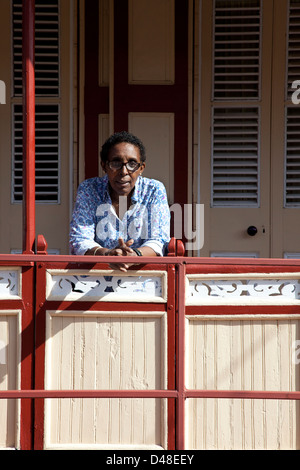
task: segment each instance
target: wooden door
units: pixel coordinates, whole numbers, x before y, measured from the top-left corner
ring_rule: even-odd
[[[263,257],[299,257],[299,213],[299,145],[300,107],[293,104],[291,85],[300,76],[298,47],[300,35],[299,22],[299,1],[254,0],[250,2],[218,0],[212,2],[203,0],[202,5],[201,40],[201,73],[199,82],[200,116],[199,151],[200,191],[201,201],[205,207],[205,241],[201,256]]]
[[[270,103],[271,60],[270,49],[272,43],[272,1],[252,1],[250,7],[247,2],[227,2],[217,1],[203,1],[201,29],[201,61],[200,94],[201,98],[199,150],[200,156],[200,189],[201,201],[205,209],[205,239],[201,256],[250,256],[268,257],[270,242],[270,222],[269,218],[270,202]]]
[[[300,147],[300,107],[297,90],[297,82],[300,77],[300,56],[299,52],[300,34],[300,0],[291,0],[286,2],[274,1],[274,26],[276,30],[274,37],[273,73],[272,110],[271,156],[272,154],[271,176],[273,184],[271,213],[272,233],[271,256],[276,257],[296,258],[300,257]]]
[[[89,0],[85,4],[85,178],[93,177],[101,174],[99,159],[99,149],[108,135],[116,131],[127,130],[137,135],[144,143],[148,154],[144,176],[161,180],[165,184],[170,203],[186,204],[188,197],[188,186],[187,181],[190,148],[188,143],[189,117],[188,62],[189,54],[188,43],[190,2],[183,2],[179,0],[127,0],[121,1],[99,0]]]

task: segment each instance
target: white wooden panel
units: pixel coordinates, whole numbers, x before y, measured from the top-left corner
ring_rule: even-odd
[[[300,273],[271,273],[266,274],[252,273],[248,273],[243,275],[229,274],[215,274],[211,276],[196,274],[187,276],[187,281],[186,298],[187,304],[194,305],[224,304],[253,305],[279,305],[300,304]]]
[[[189,316],[187,322],[187,388],[191,389],[295,391],[299,390],[298,366],[293,362],[293,343],[297,338],[300,316],[268,315],[264,317],[238,316]],[[187,420],[189,429],[187,448],[210,449],[299,449],[300,434],[295,423],[300,419],[300,406],[296,401],[235,399],[187,399]]]
[[[0,311],[0,390],[15,390],[20,388],[20,332],[21,312],[17,311]],[[1,419],[0,434],[0,448],[19,448],[19,400],[6,400],[4,399],[0,401],[0,415]]]
[[[112,389],[125,390],[166,388],[167,367],[166,320],[165,315],[160,312],[136,312],[132,313],[108,312],[47,312],[47,334],[45,368],[45,385],[47,389]],[[129,448],[133,446],[137,448],[164,448],[166,444],[166,407],[163,399],[115,399],[78,399],[48,400],[46,405],[45,424],[45,448]]]
[[[20,268],[8,267],[0,267],[0,299],[13,299],[21,298],[21,272]]]
[[[58,270],[47,270],[47,299],[54,300],[111,301],[124,302],[148,302],[165,303],[167,300],[167,276],[166,272],[153,271],[131,272],[127,275],[116,273],[111,270],[94,271]]]
[[[174,113],[129,113],[129,131],[138,136],[143,142],[146,148],[146,167],[143,175],[147,177],[156,179],[164,183],[170,203],[174,202]]]
[[[175,35],[174,12],[174,0],[140,0],[129,0],[129,83],[134,84],[174,84],[174,71]]]

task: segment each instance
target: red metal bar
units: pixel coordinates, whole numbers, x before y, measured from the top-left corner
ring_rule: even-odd
[[[36,336],[35,338],[36,342],[35,363],[35,390],[43,390],[45,387],[44,378],[45,380],[45,360],[46,328],[46,263],[38,263],[36,271],[36,282],[35,317]],[[40,399],[35,401],[34,412],[34,423],[35,427],[34,440],[34,450],[42,450],[44,446],[44,399]]]
[[[0,391],[0,399],[29,399],[40,398],[51,399],[58,398],[62,399],[67,398],[178,398],[179,394],[178,390],[8,390],[4,391]],[[184,390],[183,393],[184,398],[204,398],[237,399],[264,399],[287,400],[300,400],[300,391],[269,391],[213,390]]]
[[[173,264],[178,265],[184,263],[187,267],[187,273],[198,271],[200,274],[219,273],[224,272],[223,267],[226,267],[228,272],[235,274],[253,272],[265,273],[276,272],[281,272],[280,269],[291,272],[300,271],[300,259],[247,259],[247,261],[238,259],[234,260],[226,258],[210,259],[195,257],[195,258],[171,256],[163,257],[148,257],[144,256],[141,261],[141,265],[166,264]],[[106,264],[115,262],[115,257],[112,256],[103,258],[98,256],[61,255],[21,254],[0,254],[0,263],[20,264],[37,262],[58,263],[96,264]],[[117,262],[128,262],[128,257],[119,257]]]
[[[265,399],[288,400],[300,400],[300,391],[291,392],[289,391],[255,391],[233,390],[186,390],[186,398],[203,398],[242,399]]]
[[[168,332],[167,336],[168,358],[168,390],[174,390],[176,387],[176,378],[174,360],[176,356],[176,271],[174,265],[168,265],[167,269],[168,275],[168,293],[167,302]],[[172,399],[168,399],[168,450],[176,450],[176,400]]]
[[[222,273],[229,273],[236,274],[252,272],[262,273],[281,272],[287,271],[292,272],[300,271],[300,259],[251,259],[207,258],[175,256],[159,257],[148,257],[144,256],[141,261],[141,265],[167,264],[173,264],[178,265],[184,263],[187,268],[187,274],[199,272],[199,274]],[[102,264],[114,263],[115,259],[113,256],[104,258],[97,256],[72,255],[26,254],[4,254],[0,253],[0,263],[24,265],[26,263],[44,262],[51,263]],[[119,257],[117,262],[128,262],[128,257]]]
[[[27,390],[34,387],[34,369],[35,339],[34,316],[34,305],[35,273],[35,267],[23,267],[22,274],[22,313],[21,352],[21,389]],[[20,446],[22,450],[31,450],[33,446],[33,434],[34,424],[33,417],[34,405],[32,400],[21,400],[20,438]],[[11,304],[9,308],[13,308],[13,304]]]
[[[0,391],[0,399],[37,398],[177,398],[178,394],[176,390],[8,390],[6,391]]]
[[[276,305],[277,304],[269,305],[259,305],[257,302],[255,305],[255,301],[253,298],[253,305],[203,305],[205,306],[197,305],[193,306],[193,305],[186,306],[186,315],[191,316],[199,315],[203,316],[216,315],[222,316],[231,315],[241,316],[250,315],[266,315],[270,317],[277,315],[295,315],[300,313],[300,308],[299,303],[288,305],[284,305],[284,299]]]
[[[184,450],[185,446],[184,412],[185,402],[185,329],[185,265],[181,263],[178,267],[178,282],[177,286],[178,300],[178,315],[177,338],[177,345],[176,368],[177,373],[176,382],[176,388],[178,392],[178,396],[176,404],[177,413],[176,446],[177,450]]]
[[[72,255],[31,255],[26,253],[21,255],[17,254],[0,254],[0,263],[5,264],[14,262],[14,264],[19,263],[24,264],[25,262],[60,263],[91,264],[106,265],[109,263],[114,263],[116,260],[115,256],[108,256],[102,257],[98,256]],[[145,265],[148,270],[149,265],[160,264],[175,264],[182,263],[184,259],[180,257],[154,257],[146,256],[138,260],[135,257],[134,262],[140,261],[141,266]],[[118,262],[128,262],[128,257],[124,256],[118,258]],[[300,262],[299,264],[299,270],[300,268]]]
[[[35,14],[35,0],[23,0],[23,253],[35,253],[35,75],[34,58]]]

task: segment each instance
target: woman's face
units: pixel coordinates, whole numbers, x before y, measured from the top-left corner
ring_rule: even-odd
[[[108,161],[104,163],[102,161],[101,163],[103,170],[107,173],[112,192],[112,197],[129,196],[134,188],[138,176],[141,175],[145,167],[145,163],[141,163],[140,154],[139,148],[129,143],[123,142],[113,146],[110,150],[108,156]],[[108,163],[113,161],[117,161],[122,163],[133,162],[140,163],[141,165],[136,171],[132,172],[128,171],[124,164],[120,170],[113,170],[109,168]]]

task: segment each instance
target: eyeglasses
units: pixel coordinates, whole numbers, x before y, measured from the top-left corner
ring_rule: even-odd
[[[128,172],[132,173],[136,171],[140,168],[141,165],[142,164],[135,161],[129,161],[125,163],[122,162],[118,160],[112,160],[114,161],[107,162],[107,166],[113,171],[118,171],[124,167],[122,166],[125,166]]]

